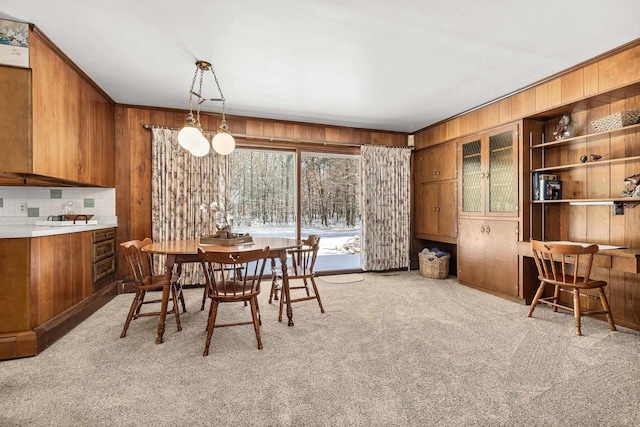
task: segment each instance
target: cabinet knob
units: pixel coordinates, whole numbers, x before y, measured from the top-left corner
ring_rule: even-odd
[[[440,207],[438,207],[440,206],[436,207],[436,212],[440,212]]]
[[[485,227],[483,226],[482,225],[480,230],[482,234],[483,233],[485,232]]]
[[[486,233],[489,234],[490,232],[490,228],[488,225],[486,228]]]

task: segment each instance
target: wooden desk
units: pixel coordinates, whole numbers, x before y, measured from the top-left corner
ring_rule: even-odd
[[[632,248],[626,248],[622,249],[610,249],[600,250],[594,257],[593,267],[597,267],[606,268],[614,270],[618,270],[623,272],[636,274],[640,273],[640,249]],[[518,253],[520,256],[533,257],[531,250],[531,242],[518,242]]]
[[[610,289],[618,295],[627,295],[628,292],[624,289],[624,282],[619,283],[619,277],[624,277],[624,273],[638,274],[640,270],[640,249],[628,248],[624,249],[611,249],[601,250],[594,255],[593,267],[608,270],[612,273],[619,272],[613,276],[618,278],[609,282]],[[519,273],[519,298],[527,304],[530,304],[539,285],[537,269],[533,260],[530,242],[522,241],[518,243]],[[637,306],[636,292],[632,292],[628,297],[624,297],[610,302],[617,310],[626,311],[622,307],[627,305],[632,306]],[[637,320],[632,324],[623,320],[619,313],[615,322],[638,330]],[[635,309],[630,309],[629,313],[635,313]]]
[[[254,243],[235,246],[222,246],[206,244],[201,245],[198,239],[171,241],[153,243],[142,248],[142,251],[155,254],[166,254],[165,266],[166,274],[172,274],[176,264],[199,262],[198,251],[199,247],[206,251],[227,252],[247,251],[268,246],[270,249],[269,256],[272,260],[272,265],[275,265],[275,258],[279,258],[282,266],[283,276],[283,291],[286,297],[287,305],[288,326],[294,326],[293,314],[290,302],[290,293],[287,272],[287,250],[301,246],[302,242],[296,239],[272,237],[253,237]],[[165,326],[166,313],[171,288],[167,285],[163,287],[161,313],[158,322],[156,344],[162,343]]]

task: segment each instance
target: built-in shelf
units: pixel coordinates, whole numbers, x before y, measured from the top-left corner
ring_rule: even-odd
[[[614,164],[640,160],[640,156],[633,156],[627,157],[607,160],[589,161],[582,163],[569,164],[550,167],[539,168],[531,170],[532,173],[537,172],[544,172],[565,170],[584,167],[589,167],[600,166],[608,164]]]
[[[566,145],[589,138],[618,133],[635,129],[640,128],[640,124],[635,124],[606,131],[594,133],[557,140],[551,141],[544,143],[532,145],[530,148],[535,149],[543,149]]]
[[[609,202],[639,203],[640,203],[640,197],[617,197],[615,198],[600,198],[578,199],[570,199],[548,200],[531,200],[531,203],[537,204],[560,203],[586,203],[595,202],[592,204],[603,204]]]

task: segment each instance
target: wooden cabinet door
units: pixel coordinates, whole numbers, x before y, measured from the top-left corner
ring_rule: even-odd
[[[455,155],[456,146],[455,142],[449,142],[426,149],[420,151],[416,158],[416,171],[421,182],[436,182],[456,179],[456,153]]]
[[[425,225],[427,220],[428,212],[427,202],[425,198],[425,188],[424,184],[416,183],[415,186],[414,216],[414,233],[419,234],[426,234]]]
[[[4,154],[0,159],[0,170],[4,172],[32,172],[31,159],[32,154],[31,139],[31,70],[12,67],[0,66],[0,92],[2,96],[2,102],[0,102],[0,145]]]
[[[415,219],[416,223],[414,229],[415,233],[420,235],[436,235],[438,230],[437,225],[438,188],[436,184],[430,183],[422,183],[418,185],[418,190],[416,196],[416,211]]]
[[[486,270],[484,287],[505,295],[518,297],[518,258],[517,251],[518,229],[518,221],[485,220],[484,225],[485,248],[484,252],[485,256],[484,266]]]
[[[461,218],[459,227],[457,252],[458,278],[461,282],[480,287],[500,294],[517,297],[518,293],[518,257],[517,252],[518,222],[483,219],[473,219]]]
[[[506,128],[502,128],[488,135],[485,144],[486,152],[485,183],[485,211],[487,215],[496,216],[518,216],[518,160],[517,127]]]
[[[485,172],[483,171],[484,165],[482,154],[483,150],[482,138],[476,137],[460,142],[458,153],[461,175],[461,182],[458,199],[460,215],[471,215],[484,216],[484,203],[485,191],[484,184]]]
[[[431,175],[434,181],[439,181],[452,180],[456,179],[456,142],[450,142],[436,146],[431,149],[431,159],[432,171]]]
[[[418,234],[430,239],[436,240],[440,237],[445,237],[454,239],[457,235],[457,226],[456,181],[425,183],[419,184],[416,194],[416,211],[414,231]]]
[[[518,216],[518,125],[507,125],[460,141],[458,153],[458,162],[461,172],[461,184],[459,194],[459,215],[476,216]]]
[[[475,219],[459,218],[457,256],[458,278],[461,282],[484,287],[485,279],[485,274],[484,253],[485,247],[484,220],[480,219]]]
[[[89,231],[31,238],[31,303],[30,307],[32,327],[38,326],[51,319],[89,296],[92,292],[92,235]]]
[[[438,235],[453,238],[457,237],[457,185],[456,181],[449,181],[436,184],[438,187],[437,217],[438,221]]]
[[[417,185],[425,181],[427,172],[429,165],[428,166],[429,160],[428,161],[429,154],[429,150],[425,149],[415,152],[414,163],[414,181]]]
[[[438,223],[439,211],[438,213],[439,205],[438,200],[439,188],[439,184],[435,183],[430,183],[426,184],[422,184],[423,190],[424,204],[423,202],[424,212],[423,216],[424,220],[423,229],[425,234],[434,235],[438,235]]]

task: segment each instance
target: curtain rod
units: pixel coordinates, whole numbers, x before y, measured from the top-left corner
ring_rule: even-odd
[[[266,140],[272,142],[282,142],[303,143],[340,146],[351,147],[361,147],[367,145],[375,145],[364,143],[359,144],[353,143],[346,143],[325,141],[308,139],[275,137],[256,135],[252,135],[235,133],[231,133],[232,137],[250,140]],[[156,129],[177,130],[181,130],[178,128],[143,124],[142,127],[146,129]],[[409,148],[413,149],[413,147],[401,146],[395,146],[393,147],[405,148]],[[206,132],[216,132],[214,131],[205,131]]]

